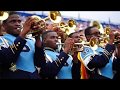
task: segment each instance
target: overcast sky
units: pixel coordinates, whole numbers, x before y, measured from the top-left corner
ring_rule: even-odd
[[[116,24],[120,24],[120,11],[60,11],[61,15],[65,17],[76,18],[80,17],[81,19],[96,20],[103,22],[109,22],[109,17],[111,22]],[[41,14],[42,12],[42,11],[35,11],[33,12],[39,14]],[[49,11],[43,11],[44,15],[45,14],[48,15]],[[32,11],[29,11],[29,13],[33,13]]]

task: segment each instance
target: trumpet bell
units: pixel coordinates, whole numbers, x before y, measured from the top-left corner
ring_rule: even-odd
[[[90,46],[93,47],[94,47],[94,44],[95,46],[98,42],[99,41],[95,38],[91,38],[93,39],[90,39]]]
[[[89,44],[92,49],[95,50],[98,48],[98,42],[99,44],[98,39],[94,38],[91,38]]]
[[[50,20],[54,23],[58,23],[62,20],[61,15],[62,14],[58,11],[50,11],[49,16]]]
[[[71,19],[69,21],[68,19],[67,25],[64,25],[65,33],[68,35],[71,33],[75,32],[75,30],[77,26],[75,21]]]
[[[59,27],[60,25],[60,28],[64,27],[66,25],[65,22],[60,22]]]
[[[36,15],[32,15],[34,16],[30,16],[36,20],[31,24],[31,31],[27,34],[32,34],[32,36],[36,35],[38,32],[42,32],[42,30],[45,30],[46,25],[45,20],[40,17]]]
[[[71,27],[73,27],[73,25],[77,25],[76,24],[74,20],[69,20],[68,22],[68,26]]]
[[[75,29],[76,27],[76,22],[73,20],[71,18],[68,22],[69,29],[70,28]]]
[[[9,15],[8,12],[0,11],[0,20],[6,20],[7,19]]]

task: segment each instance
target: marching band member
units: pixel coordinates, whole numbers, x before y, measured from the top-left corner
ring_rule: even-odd
[[[77,72],[77,74],[71,74],[73,75],[73,79],[80,79],[81,75],[81,63],[77,57],[78,52],[83,50],[83,48],[82,44],[80,45],[76,45],[73,49],[71,54],[74,60],[73,61],[74,65],[73,63],[74,67],[73,65],[72,70],[73,72]],[[82,30],[74,32],[69,35],[70,38],[73,38],[75,43],[80,43],[82,39],[83,40],[86,40],[84,36],[84,32],[85,31]]]
[[[111,30],[109,37],[110,39],[108,43],[105,47],[106,48],[99,47],[95,50],[94,51],[91,47],[87,46],[84,46],[84,50],[83,51],[78,53],[78,57],[84,64],[88,71],[89,77],[91,79],[112,79],[114,75],[112,68],[112,64],[114,57],[113,52],[114,54],[115,47],[113,43],[114,43],[114,35],[112,31]],[[100,34],[99,30],[95,27],[93,26],[91,26],[85,29],[85,35],[88,42],[89,42],[91,38],[95,38],[99,40]]]
[[[0,40],[0,52],[3,52],[0,55],[0,62],[2,66],[2,70],[4,70],[0,73],[2,74],[2,78],[7,79],[40,79],[40,76],[39,76],[36,68],[34,64],[34,58],[35,48],[41,49],[41,45],[40,38],[35,37],[36,41],[35,42],[31,39],[30,38],[26,38],[27,33],[30,32],[32,23],[35,22],[35,19],[31,17],[28,17],[23,26],[23,29],[22,26],[22,21],[20,15],[15,12],[11,12],[10,11],[9,16],[6,20],[3,21],[3,26],[5,29],[7,33],[8,34],[3,35]],[[42,57],[40,54],[38,57]]]
[[[120,79],[120,31],[118,30],[114,30],[117,31],[117,35],[115,37],[116,41],[115,48],[116,46],[115,53],[115,59],[113,61],[113,69],[115,73],[113,80],[114,79]]]
[[[43,44],[45,50],[45,54],[47,57],[45,58],[47,58],[46,62],[46,66],[44,65],[46,67],[41,67],[40,74],[42,76],[45,78],[54,78],[56,77],[58,79],[72,79],[72,65],[73,65],[72,61],[73,59],[71,55],[69,55],[69,53],[74,44],[74,40],[71,38],[67,38],[64,44],[64,49],[63,51],[59,53],[55,51],[57,48],[57,44],[56,44],[58,41],[58,36],[56,32],[51,30],[52,31],[47,31],[42,34]],[[75,75],[75,72],[74,73]]]

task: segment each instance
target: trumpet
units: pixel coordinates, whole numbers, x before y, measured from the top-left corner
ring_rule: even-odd
[[[108,43],[109,39],[109,36],[111,29],[109,26],[105,27],[104,32],[104,33],[101,37],[100,42],[107,43]],[[120,42],[119,38],[116,38],[120,35],[119,32],[116,30],[113,32],[115,37],[114,42],[114,44],[116,44],[120,43]]]
[[[8,12],[2,11],[0,11],[0,20],[6,20],[7,19],[9,15]]]
[[[75,21],[73,19],[69,19],[71,20],[68,20],[68,27],[72,28],[70,29],[75,29],[77,25]]]
[[[64,28],[66,25],[66,23],[64,22],[60,22],[59,25],[60,28]]]
[[[76,22],[74,21],[76,20],[71,19],[66,22],[68,23],[62,22],[59,23],[59,28],[63,31],[68,35],[73,32],[74,32],[77,26]]]
[[[79,52],[83,51],[83,43],[75,43],[73,48],[72,51],[72,52],[79,51]],[[60,46],[58,47],[60,47],[64,46],[64,43],[57,43],[55,44]]]
[[[75,50],[78,51],[83,51],[84,47],[84,45],[90,46],[93,50],[96,50],[98,48],[99,44],[98,39],[94,38],[91,38],[89,42],[86,42],[81,39],[80,42],[81,43],[75,43],[73,48],[77,49]],[[62,45],[63,47],[64,43],[56,43],[56,45]]]
[[[59,23],[61,20],[61,15],[59,11],[50,11],[49,15],[47,15],[49,16],[43,19],[40,17],[36,15],[30,16],[33,18],[35,18],[35,22],[33,24],[32,22],[31,28],[31,32],[30,30],[29,34],[33,34],[43,30],[45,30],[46,26],[46,21],[49,20],[50,20],[54,23]],[[36,26],[37,26],[37,27],[36,28]]]
[[[60,22],[59,25],[60,29],[62,27],[66,27],[75,29],[77,25],[75,21],[76,20],[71,19],[67,21],[67,25],[65,22]]]

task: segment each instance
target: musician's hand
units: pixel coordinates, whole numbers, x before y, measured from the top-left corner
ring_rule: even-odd
[[[44,20],[39,20],[41,21],[35,22],[32,26],[32,32],[33,30],[32,36],[40,36],[40,34],[42,34],[46,29],[46,24]]]
[[[118,58],[120,58],[120,31],[118,30],[116,31],[115,32],[115,43],[116,47],[115,52],[115,56]]]
[[[35,19],[31,17],[28,17],[23,25],[23,29],[21,33],[20,34],[21,37],[24,38],[25,38],[26,35],[29,31],[30,33],[31,28],[31,24],[36,21],[35,20]]]
[[[69,53],[70,51],[74,46],[74,39],[70,38],[67,38],[65,41],[64,46],[64,51],[65,53]]]
[[[114,40],[115,44],[120,44],[120,31],[118,30],[114,32],[115,36],[115,42]]]
[[[108,44],[113,44],[114,42],[115,37],[114,32],[115,31],[111,30],[109,35],[109,39]]]

